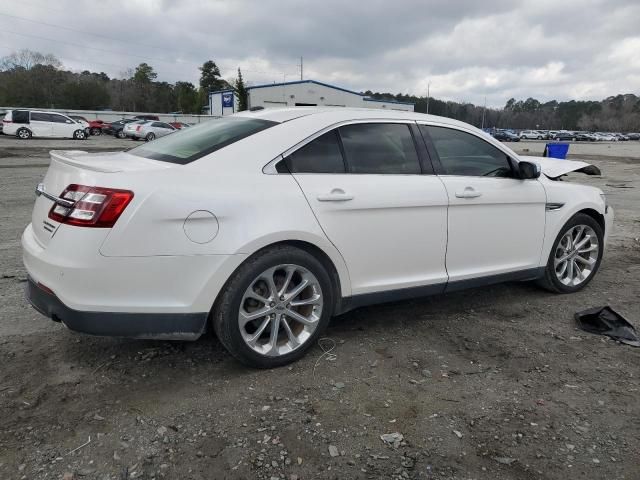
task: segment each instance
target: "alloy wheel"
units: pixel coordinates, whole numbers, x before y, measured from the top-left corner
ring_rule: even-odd
[[[303,345],[312,335],[318,326],[322,313],[324,299],[320,283],[313,273],[301,266],[292,264],[283,264],[268,269],[256,277],[246,290],[241,300],[238,316],[238,322],[243,340],[253,351],[266,356],[281,356],[287,354]]]
[[[563,236],[557,244],[554,256],[554,268],[557,279],[563,284],[569,286],[577,286],[584,282],[593,273],[598,259],[600,246],[597,235],[593,229],[587,225],[576,225],[568,230]]]

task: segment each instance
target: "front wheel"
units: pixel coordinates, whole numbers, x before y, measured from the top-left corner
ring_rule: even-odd
[[[302,357],[308,349],[312,347],[328,325],[332,312],[334,295],[329,275],[320,261],[310,254],[297,248],[288,246],[277,246],[259,252],[241,265],[224,287],[213,309],[212,318],[213,327],[220,341],[229,352],[242,363],[257,368],[271,368],[285,365]]]
[[[604,236],[602,228],[598,222],[586,214],[578,213],[571,218],[562,228],[554,243],[546,266],[544,275],[539,282],[542,287],[557,293],[573,293],[582,289],[592,280],[599,268],[603,254]]]
[[[126,138],[126,134],[121,130],[116,133],[117,138],[123,139]]]
[[[76,130],[73,135],[73,139],[78,140],[84,140],[86,137],[85,131],[83,130]]]
[[[99,128],[95,128],[91,129],[91,135],[98,136],[102,134],[102,130]]]

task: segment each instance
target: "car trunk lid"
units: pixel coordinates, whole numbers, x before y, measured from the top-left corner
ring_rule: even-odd
[[[81,151],[50,151],[51,162],[48,170],[42,182],[36,188],[36,199],[32,215],[33,230],[38,243],[44,248],[48,245],[61,224],[49,217],[49,212],[54,204],[56,198],[71,184],[106,187],[117,187],[122,185],[122,175],[130,172],[153,171],[176,167],[171,164],[150,160],[123,152],[114,153],[110,152],[92,153]]]

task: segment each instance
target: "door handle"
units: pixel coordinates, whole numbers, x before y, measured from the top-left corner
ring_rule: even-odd
[[[331,201],[336,202],[349,201],[353,199],[354,197],[345,193],[343,189],[337,188],[333,188],[330,193],[326,194],[321,194],[317,196],[318,201],[327,202]]]
[[[482,194],[481,192],[477,191],[472,187],[468,186],[467,188],[466,186],[463,192],[456,192],[455,196],[458,198],[476,198],[481,196]]]

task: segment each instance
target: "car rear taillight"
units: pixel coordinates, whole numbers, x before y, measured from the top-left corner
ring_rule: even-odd
[[[140,131],[141,127],[141,125],[139,125],[136,127],[136,131]]]
[[[62,192],[60,199],[75,202],[71,205],[54,203],[47,217],[57,222],[76,226],[105,228],[109,228],[113,226],[134,196],[133,192],[126,190],[71,184]]]

